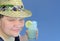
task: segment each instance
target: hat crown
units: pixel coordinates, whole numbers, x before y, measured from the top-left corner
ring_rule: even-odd
[[[32,15],[30,11],[25,9],[23,4],[22,0],[0,0],[0,14],[11,17],[17,17],[15,18],[21,17],[25,17],[23,18],[27,17],[30,17]]]
[[[22,5],[23,7],[23,3],[22,0],[0,0],[0,5],[12,5],[17,6],[15,5],[20,6]]]

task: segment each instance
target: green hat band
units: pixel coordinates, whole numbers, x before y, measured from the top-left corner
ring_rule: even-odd
[[[8,10],[19,11],[23,9],[23,6],[19,7],[21,6],[17,6],[9,5],[0,5],[0,11],[4,11]]]

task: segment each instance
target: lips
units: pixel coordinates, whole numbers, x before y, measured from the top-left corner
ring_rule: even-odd
[[[15,32],[19,32],[21,30],[17,28],[15,28],[11,29]]]

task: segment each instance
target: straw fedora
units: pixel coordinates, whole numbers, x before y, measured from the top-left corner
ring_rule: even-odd
[[[24,6],[22,0],[0,0],[0,14],[11,17],[25,17],[23,18],[28,17],[32,16],[32,13],[28,10],[24,9]]]

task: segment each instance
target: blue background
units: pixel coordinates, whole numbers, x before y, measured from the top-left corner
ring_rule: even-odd
[[[38,22],[38,26],[39,32],[38,41],[60,41],[60,0],[23,0],[25,8],[31,11],[33,15],[32,16],[32,17],[25,19],[28,20],[36,20]],[[25,29],[26,28],[24,28],[23,33]]]

